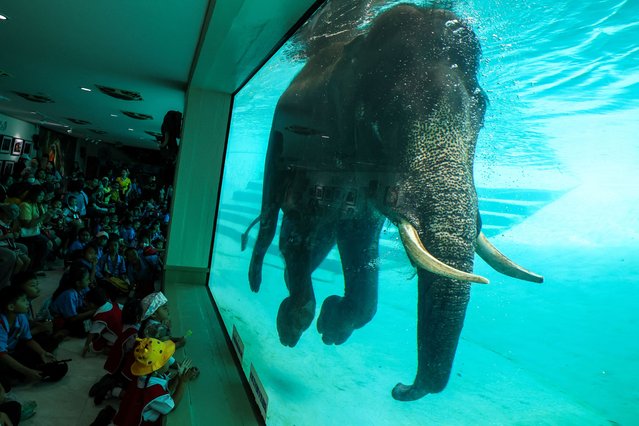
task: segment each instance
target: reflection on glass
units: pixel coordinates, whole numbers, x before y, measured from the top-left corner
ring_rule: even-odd
[[[243,369],[254,366],[268,396],[268,424],[380,424],[471,423],[478,413],[490,413],[496,423],[555,421],[627,422],[637,417],[623,398],[600,398],[602,386],[613,393],[631,382],[606,375],[637,370],[631,362],[611,362],[616,356],[639,347],[628,339],[629,327],[611,335],[588,311],[622,321],[630,316],[627,300],[597,289],[605,282],[630,297],[628,282],[639,261],[629,264],[610,281],[607,264],[637,251],[637,235],[609,224],[600,229],[601,197],[624,206],[615,213],[623,224],[636,224],[623,195],[629,187],[597,158],[601,150],[594,135],[615,132],[618,151],[639,160],[628,130],[611,125],[611,117],[630,116],[631,104],[619,101],[611,105],[606,98],[611,90],[632,100],[633,93],[621,91],[622,82],[598,75],[582,76],[601,58],[587,45],[588,36],[571,30],[577,22],[599,35],[602,15],[617,19],[619,5],[593,7],[574,2],[570,8],[541,1],[510,7],[471,3],[449,10],[391,2],[327,2],[235,97],[212,263],[211,288],[228,330],[235,326],[244,343]],[[630,57],[608,53],[606,67],[632,71]],[[547,278],[541,286],[517,280],[540,282],[542,277],[496,254],[488,240],[513,259]],[[638,30],[618,22],[614,26],[620,44]],[[578,45],[581,68],[564,60],[569,45]],[[611,157],[621,169],[631,162],[616,151]],[[588,83],[593,95],[577,94],[574,88]],[[599,261],[602,247],[620,247]],[[594,134],[586,137],[577,130],[587,124]],[[483,281],[490,278],[489,287],[469,283]],[[585,269],[580,259],[593,259]],[[637,195],[630,208],[637,213]],[[568,75],[558,75],[561,63]],[[606,352],[596,341],[605,340]]]

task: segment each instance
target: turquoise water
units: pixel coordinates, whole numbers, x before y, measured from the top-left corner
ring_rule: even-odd
[[[500,275],[476,257],[475,272],[492,280],[488,286],[474,285],[448,388],[413,402],[396,402],[389,393],[397,382],[412,383],[416,367],[416,279],[393,224],[387,223],[381,236],[379,307],[374,319],[339,346],[324,346],[313,322],[294,349],[280,345],[275,322],[279,304],[287,295],[277,234],[266,257],[262,289],[256,294],[250,291],[246,274],[257,229],[251,231],[247,251],[240,251],[240,236],[259,213],[264,159],[273,113],[278,98],[304,63],[295,43],[287,43],[235,97],[213,255],[210,286],[229,332],[235,326],[245,345],[243,366],[247,374],[252,363],[268,395],[267,424],[281,425],[371,424],[380,425],[470,424],[575,425],[639,424],[639,304],[639,180],[635,165],[639,164],[639,2],[627,1],[474,1],[454,3],[453,11],[470,21],[484,48],[479,81],[491,101],[477,146],[475,176],[485,233],[505,254],[546,278],[542,285],[519,281]],[[343,283],[339,257],[335,248],[313,276],[318,307],[327,296],[342,293]],[[349,27],[363,28],[376,11],[370,9]]]

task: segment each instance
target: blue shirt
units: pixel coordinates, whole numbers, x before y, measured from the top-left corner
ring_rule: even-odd
[[[112,260],[108,252],[105,252],[103,256],[99,259],[96,270],[96,277],[101,278],[107,278],[111,276],[120,277],[126,276],[126,268],[124,258],[118,254],[115,260]]]
[[[127,275],[131,283],[135,283],[150,282],[154,281],[155,276],[155,272],[158,270],[157,257],[156,255],[147,256],[139,255],[140,261],[140,269],[138,270],[133,267],[130,263],[127,268]]]
[[[74,317],[78,315],[78,311],[84,306],[84,299],[85,291],[79,292],[75,289],[68,289],[60,294],[51,304],[49,308],[53,316],[60,316],[66,319]]]
[[[67,198],[72,197],[76,198],[77,202],[77,210],[80,216],[85,216],[86,214],[86,209],[88,202],[88,198],[86,194],[82,191],[78,192],[69,192]]]
[[[96,256],[98,260],[99,261],[105,253],[103,247],[99,246],[97,246],[96,251]]]
[[[86,245],[86,243],[84,243],[79,240],[76,240],[70,244],[68,248],[68,252],[71,253],[75,252],[76,251],[83,250]]]
[[[29,326],[28,318],[26,314],[17,314],[13,325],[9,324],[8,319],[4,314],[0,314],[0,354],[13,352],[20,340],[27,341],[32,339]]]
[[[124,241],[124,242],[127,247],[135,246],[136,230],[132,227],[121,227],[120,230],[120,236]]]

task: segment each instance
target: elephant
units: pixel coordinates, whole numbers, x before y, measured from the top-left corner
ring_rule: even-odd
[[[341,344],[372,319],[377,311],[379,238],[385,220],[397,225],[406,254],[417,271],[418,293],[418,366],[413,384],[397,384],[391,392],[395,399],[409,402],[443,390],[447,385],[470,297],[470,283],[488,283],[487,279],[472,273],[475,251],[495,270],[515,278],[540,283],[544,278],[519,266],[497,250],[482,233],[473,173],[475,146],[487,106],[487,98],[477,79],[481,48],[477,37],[469,25],[449,10],[400,4],[379,13],[364,33],[328,44],[311,56],[277,101],[265,159],[261,212],[253,224],[260,223],[248,270],[251,291],[260,291],[263,260],[274,236],[282,210],[279,245],[285,264],[284,278],[289,294],[282,302],[277,313],[277,330],[282,344],[293,348],[314,319],[316,307],[311,275],[336,244],[344,275],[344,296],[331,295],[323,302],[316,326],[325,344]],[[243,238],[244,249],[249,228]]]

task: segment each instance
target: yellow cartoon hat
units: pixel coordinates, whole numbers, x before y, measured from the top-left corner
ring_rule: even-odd
[[[169,360],[175,351],[175,344],[172,340],[162,341],[152,338],[145,338],[143,339],[136,339],[139,343],[134,351],[135,362],[131,366],[132,375],[139,376],[147,375],[163,367]]]

